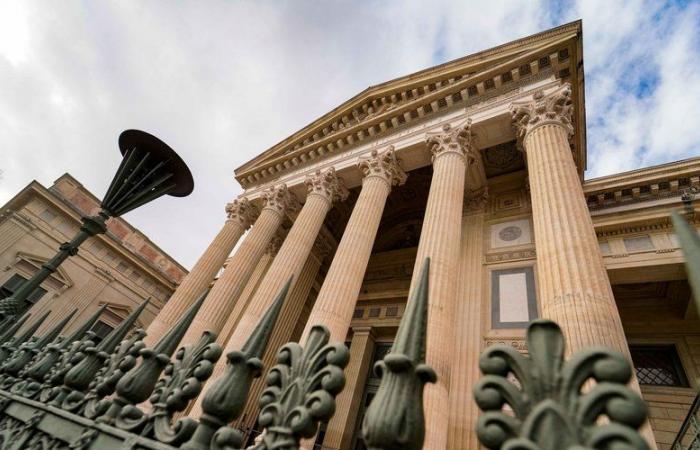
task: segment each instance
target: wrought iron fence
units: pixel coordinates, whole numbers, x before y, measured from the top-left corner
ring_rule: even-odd
[[[672,450],[693,450],[700,449],[700,395],[697,395],[689,411],[689,412],[680,428],[678,433],[671,447]]]
[[[36,333],[47,314],[35,319],[25,315],[0,335],[0,450],[41,449],[86,449],[219,450],[244,448],[243,433],[229,426],[243,411],[253,379],[264,373],[261,359],[292,280],[288,281],[241,349],[226,353],[227,366],[224,374],[209,383],[202,395],[202,414],[197,418],[178,416],[200,394],[222,352],[215,335],[206,331],[197,344],[176,348],[204,300],[205,292],[153,348],[145,347],[143,329],[131,330],[148,300],[98,344],[90,330],[101,312],[97,312],[67,337],[59,336],[70,316],[40,336]],[[560,328],[549,320],[536,320],[527,330],[528,356],[510,347],[497,345],[486,349],[478,362],[484,375],[474,388],[475,401],[484,412],[478,420],[476,433],[486,448],[510,450],[601,449],[647,449],[647,445],[636,429],[646,420],[646,407],[640,396],[625,386],[633,374],[629,362],[620,354],[605,348],[589,348],[564,361],[565,343]],[[266,373],[266,388],[260,396],[258,423],[263,432],[252,446],[254,450],[297,449],[302,438],[314,437],[320,423],[333,417],[336,396],[345,386],[344,369],[350,356],[345,345],[329,343],[329,332],[322,326],[314,326],[305,344],[287,343],[277,351],[277,364]],[[382,380],[362,422],[362,437],[368,448],[375,450],[419,450],[424,442],[423,387],[436,379],[435,373],[425,362],[425,339],[428,316],[429,262],[427,258],[389,353],[375,365]],[[686,229],[678,232],[688,259],[689,277],[696,293],[700,272],[700,237]],[[692,414],[682,429],[676,448],[697,448],[697,399]],[[138,406],[149,401],[148,409]]]

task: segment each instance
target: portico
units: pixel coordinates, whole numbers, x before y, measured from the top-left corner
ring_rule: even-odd
[[[601,222],[592,211],[592,201],[606,203],[605,183],[588,188],[582,178],[586,163],[585,114],[580,23],[576,22],[368,89],[236,170],[236,178],[246,191],[233,203],[251,213],[232,216],[189,276],[194,280],[182,285],[167,307],[181,311],[193,302],[205,279],[214,285],[184,340],[192,343],[205,329],[214,330],[227,350],[239,349],[288,279],[293,283],[263,362],[269,369],[279,345],[288,340],[303,342],[313,325],[324,325],[331,331],[331,340],[351,346],[345,391],[338,396],[335,417],[322,427],[315,441],[328,449],[364,449],[358,437],[362,416],[377,386],[370,367],[388,351],[417,276],[417,263],[431,257],[426,360],[438,374],[438,381],[425,389],[426,450],[478,449],[473,431],[478,412],[470,394],[478,373],[478,355],[487,344],[504,341],[524,352],[524,333],[528,322],[541,316],[561,324],[571,352],[592,345],[605,345],[633,358],[608,273],[613,262],[601,241]],[[236,425],[252,439],[256,431],[257,405],[251,401]],[[239,239],[243,239],[216,282],[212,270]],[[275,252],[266,253],[285,220],[292,224]],[[263,380],[253,382],[253,400],[262,389]],[[646,437],[653,443],[652,431],[647,428]],[[623,227],[608,221],[605,227]],[[199,414],[196,402],[190,414]]]

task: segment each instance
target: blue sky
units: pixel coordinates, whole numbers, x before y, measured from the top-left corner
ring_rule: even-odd
[[[241,192],[233,177],[233,169],[370,85],[378,83],[581,18],[583,22],[589,167],[585,176],[589,178],[700,155],[700,1],[589,0],[560,2],[540,0],[434,1],[183,1],[0,1],[0,149],[0,204],[4,202],[34,178],[47,185],[67,171],[100,197],[120,159],[115,144],[120,130],[139,127],[160,136],[180,153],[194,171],[196,191],[186,199],[164,198],[125,217],[189,268],[224,222],[223,205]]]

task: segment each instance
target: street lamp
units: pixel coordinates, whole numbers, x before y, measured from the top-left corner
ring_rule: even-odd
[[[83,216],[81,228],[71,241],[61,244],[59,251],[51,260],[42,265],[41,269],[30,279],[25,282],[12,296],[0,300],[0,320],[11,319],[20,311],[20,307],[27,297],[69,257],[77,254],[79,246],[90,237],[107,231],[106,222],[110,217],[118,217],[166,194],[177,197],[185,197],[192,192],[194,185],[191,173],[182,159],[166,144],[151,134],[137,130],[126,130],[120,134],[118,143],[123,159],[101,203],[101,209],[96,216]]]

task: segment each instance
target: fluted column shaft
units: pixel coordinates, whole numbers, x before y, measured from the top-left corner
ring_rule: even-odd
[[[238,241],[250,225],[253,218],[254,209],[246,199],[238,199],[226,206],[228,218],[219,232],[209,245],[188,274],[183,280],[147,329],[146,343],[152,344],[158,341],[181,317],[184,313],[211,283]]]
[[[274,365],[280,347],[291,340],[294,330],[321,266],[322,258],[312,253],[308,258],[296,282],[280,312],[278,320],[272,333],[265,353],[262,359],[264,368],[268,369]],[[265,386],[265,379],[261,377],[253,382],[244,412],[239,423],[239,429],[247,429],[255,424],[259,411],[258,400]]]
[[[424,396],[424,411],[426,419],[426,432],[424,449],[446,450],[449,406],[448,393],[450,382],[454,325],[454,306],[456,295],[461,235],[462,208],[465,184],[467,154],[471,148],[471,133],[468,125],[455,128],[446,125],[441,133],[429,136],[428,143],[433,153],[433,174],[414,268],[409,297],[417,287],[421,266],[426,257],[431,257],[426,357],[427,363],[433,367],[438,377],[437,383],[426,385]]]
[[[590,345],[606,345],[629,355],[629,350],[584,195],[568,139],[572,129],[570,123],[570,91],[567,87],[548,96],[536,95],[536,102],[522,107],[515,113],[522,144],[526,152],[533,212],[534,230],[536,242],[541,315],[557,322],[566,336],[568,352],[574,352]]]
[[[571,90],[567,83],[546,96],[541,92],[534,94],[533,101],[513,105],[513,117],[516,130],[527,157],[537,255],[538,280],[540,297],[541,316],[555,321],[561,327],[567,342],[567,352],[571,354],[586,347],[603,345],[617,350],[631,359],[628,345],[588,208],[569,142],[573,129],[571,123]],[[651,448],[655,448],[653,434],[647,422],[641,429]],[[635,376],[630,385],[639,392],[639,386]]]
[[[275,258],[268,250],[259,261],[250,277],[248,282],[235,304],[233,309],[220,333],[220,342],[226,342],[238,323],[238,319],[254,294],[273,260]]]
[[[352,443],[352,439],[357,426],[358,411],[360,410],[366,381],[371,368],[371,363],[375,345],[375,334],[369,326],[360,328],[353,328],[353,334],[350,349],[350,358],[349,363],[345,370],[346,384],[345,389],[336,397],[336,412],[327,425],[326,432],[323,443],[324,447],[343,450],[349,450]]]
[[[480,448],[475,432],[479,409],[473,399],[472,387],[481,376],[478,365],[482,342],[481,310],[482,298],[482,271],[484,210],[474,212],[464,217],[462,228],[461,263],[459,279],[459,298],[455,305],[454,326],[455,332],[453,364],[449,395],[449,410],[448,449],[455,450],[476,450]]]
[[[229,261],[227,268],[215,283],[199,311],[182,340],[181,345],[194,343],[198,341],[204,331],[211,331],[218,334],[221,330],[260,259],[280,226],[293,199],[284,185],[269,190],[265,192],[266,203],[250,231]],[[224,341],[219,337],[218,342]]]
[[[376,151],[371,158],[361,160],[358,164],[365,174],[361,191],[349,219],[337,250],[303,332],[301,342],[305,341],[313,325],[324,325],[329,329],[331,342],[343,342],[347,334],[369,260],[387,198],[391,190],[392,184],[401,184],[405,182],[406,176],[395,157],[393,147],[380,155]]]

